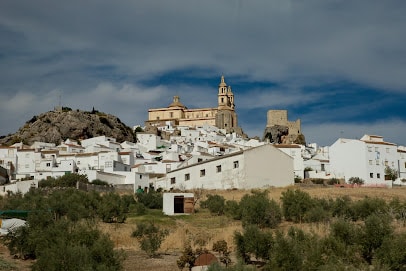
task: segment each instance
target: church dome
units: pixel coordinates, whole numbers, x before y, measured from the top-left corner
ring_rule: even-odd
[[[179,107],[186,108],[179,100],[179,96],[174,96],[173,98],[173,102],[168,106],[170,107]]]

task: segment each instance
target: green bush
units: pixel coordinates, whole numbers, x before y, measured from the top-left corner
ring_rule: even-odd
[[[203,208],[205,208],[209,209],[210,213],[213,215],[222,215],[224,214],[225,204],[225,198],[219,195],[213,195],[209,194],[208,196],[207,194],[207,200],[201,202],[200,206]]]
[[[389,270],[405,270],[406,256],[406,251],[404,247],[406,243],[406,233],[401,233],[394,236],[392,235],[384,239],[381,246],[377,250],[375,255],[377,260],[382,263],[388,266]]]
[[[150,209],[162,209],[163,207],[163,198],[162,193],[155,191],[150,191],[147,193],[138,193],[136,194],[136,198],[138,202],[143,204],[146,207]]]
[[[97,185],[101,185],[108,186],[109,184],[108,182],[97,179],[96,179],[92,181],[91,180],[91,184]]]
[[[255,225],[249,225],[244,228],[242,233],[238,232],[234,232],[234,241],[236,246],[237,254],[243,261],[247,263],[251,262],[251,257],[255,257],[255,259],[265,261],[269,260],[270,255],[270,251],[273,245],[273,237],[271,231],[263,231]]]
[[[248,194],[244,195],[240,202],[239,206],[241,211],[241,218],[243,225],[255,225],[261,228],[266,227],[275,228],[281,223],[282,217],[282,213],[280,207],[274,200],[270,200],[267,195],[267,191],[259,192],[254,192],[250,195]]]
[[[238,202],[234,200],[227,200],[225,203],[225,205],[224,210],[226,215],[236,220],[241,220],[242,214],[241,215],[241,210]]]
[[[45,180],[41,180],[38,184],[39,188],[52,187],[76,187],[76,182],[88,183],[88,179],[86,175],[79,174],[73,173],[69,173],[57,178],[50,178]]]
[[[137,229],[133,232],[131,236],[136,238],[140,243],[140,248],[144,251],[151,257],[157,256],[157,252],[165,238],[169,233],[167,230],[163,230],[158,226],[151,222],[149,223],[139,222],[141,223],[137,223]]]
[[[113,193],[108,193],[101,198],[101,202],[98,209],[98,213],[103,222],[111,223],[114,222],[123,223],[126,219],[126,214],[129,210],[129,202],[121,198],[119,194]]]
[[[365,183],[366,182],[362,179],[358,177],[352,177],[348,179],[348,183],[352,184],[361,185]]]
[[[303,222],[306,212],[311,209],[314,205],[313,199],[311,198],[309,194],[298,189],[294,190],[289,189],[283,192],[281,197],[283,214],[287,221],[292,221],[296,223]]]
[[[372,214],[377,213],[386,213],[388,209],[387,205],[385,201],[385,200],[378,198],[365,197],[364,199],[357,201],[352,204],[353,214],[353,220],[364,219],[365,219]]]

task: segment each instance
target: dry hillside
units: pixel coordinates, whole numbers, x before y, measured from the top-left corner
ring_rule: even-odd
[[[164,216],[158,211],[152,215],[151,214],[140,217],[130,216],[124,224],[107,224],[103,223],[99,225],[103,231],[108,233],[118,249],[123,249],[127,256],[124,264],[125,270],[154,270],[156,271],[177,270],[176,261],[179,257],[184,244],[186,240],[190,240],[193,244],[203,244],[206,248],[210,249],[213,243],[222,239],[226,240],[230,247],[234,249],[233,240],[233,233],[237,230],[241,230],[241,223],[238,221],[234,221],[224,216],[216,217],[210,215],[207,211],[197,208],[197,212],[189,216],[170,217]],[[394,188],[390,189],[374,188],[331,188],[310,187],[306,188],[301,188],[313,197],[326,198],[334,198],[346,195],[350,196],[354,200],[358,200],[367,196],[382,198],[388,201],[396,197],[403,201],[406,201],[406,188]],[[130,237],[135,227],[137,221],[147,221],[145,220],[153,221],[161,226],[170,230],[170,234],[165,240],[160,249],[161,257],[153,259],[148,258],[146,254],[140,250],[136,239]],[[0,260],[16,268],[14,269],[1,269],[1,261],[0,262],[0,270],[29,270],[30,262],[14,259],[7,253],[6,249],[3,245],[0,250]],[[217,194],[221,195],[228,200],[238,200],[251,191],[237,190],[230,191],[203,191],[201,198],[202,201],[207,194]],[[325,233],[328,229],[327,225],[319,224],[307,224],[297,225],[304,229],[321,234]],[[268,189],[269,197],[279,202],[282,192],[290,188],[274,188]],[[292,224],[284,221],[281,226],[282,229],[290,227]],[[400,230],[405,230],[399,224]]]

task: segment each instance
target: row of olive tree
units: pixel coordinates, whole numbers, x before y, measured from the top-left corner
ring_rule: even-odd
[[[263,262],[264,266],[263,270],[375,270],[403,270],[406,257],[406,253],[403,248],[406,240],[406,233],[395,234],[391,224],[391,218],[386,214],[372,214],[361,223],[357,223],[340,218],[333,222],[329,233],[323,237],[313,233],[307,233],[295,227],[290,228],[286,234],[279,230],[261,229],[252,225],[244,228],[242,232],[236,232],[234,237],[238,256],[247,264],[254,260]]]
[[[4,241],[11,253],[25,259],[29,258],[36,259],[33,265],[33,270],[122,270],[122,260],[124,256],[123,252],[115,250],[113,242],[107,236],[97,229],[95,221],[99,218],[106,222],[123,222],[131,204],[134,198],[126,196],[121,197],[112,193],[101,195],[94,192],[89,193],[69,188],[68,189],[48,191],[33,190],[24,195],[13,194],[1,200],[2,209],[27,210],[28,214],[26,226],[21,227],[7,235]]]
[[[353,221],[364,219],[374,213],[386,213],[390,215],[394,218],[406,222],[406,202],[401,202],[397,197],[388,202],[379,198],[366,197],[360,200],[354,201],[348,196],[339,197],[335,199],[331,198],[313,198],[305,191],[298,189],[288,189],[282,193],[280,205],[274,200],[269,198],[266,191],[254,191],[250,194],[244,195],[240,202],[233,200],[225,200],[221,195],[208,195],[206,200],[201,202],[201,207],[209,210],[212,215],[227,215],[237,220],[241,220],[244,225],[256,225],[261,228],[275,228],[281,223],[282,219],[296,223],[313,222],[326,222],[332,219],[333,217],[349,219]]]

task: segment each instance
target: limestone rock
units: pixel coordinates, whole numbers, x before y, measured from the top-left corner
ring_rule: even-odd
[[[130,141],[135,143],[135,136],[131,128],[122,123],[120,119],[115,116],[93,110],[92,112],[77,110],[65,109],[51,111],[35,116],[30,120],[26,122],[24,126],[19,129],[16,133],[0,137],[0,144],[9,145],[19,142],[23,142],[29,145],[37,141],[59,144],[68,138],[76,140],[85,139],[103,135],[110,137],[116,138],[117,142]]]

